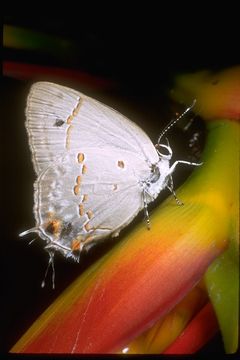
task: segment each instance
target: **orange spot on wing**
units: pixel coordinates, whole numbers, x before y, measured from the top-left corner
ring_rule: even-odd
[[[86,174],[87,170],[87,169],[86,165],[83,165],[82,170],[82,174]]]
[[[78,153],[77,159],[78,157],[78,162],[81,163],[83,162],[85,157],[83,153]]]
[[[71,123],[73,119],[73,115],[70,115],[67,119],[67,124],[70,124]]]
[[[91,230],[92,229],[90,224],[89,223],[88,221],[84,226],[84,227],[87,232]]]
[[[76,116],[78,114],[83,102],[83,99],[81,98],[78,103],[74,110],[73,111],[73,116]]]
[[[57,219],[53,219],[55,220],[52,220],[48,223],[46,227],[46,231],[50,233],[55,235],[60,232],[61,226],[61,221]]]
[[[70,137],[73,126],[71,125],[70,125],[67,130],[66,137],[66,148],[69,149],[70,145]]]
[[[89,209],[86,213],[89,219],[91,219],[93,216],[94,215],[92,211],[90,210]]]
[[[81,176],[77,176],[76,180],[76,184],[79,185],[80,185],[81,181]]]
[[[84,215],[84,208],[83,204],[80,204],[79,207],[79,215],[82,216]]]
[[[74,186],[74,194],[77,195],[78,195],[80,190],[80,186],[78,184]]]
[[[76,251],[80,250],[80,248],[81,240],[79,239],[73,239],[71,245],[71,249],[72,251]]]
[[[86,202],[88,200],[88,196],[89,195],[85,194],[83,196],[82,202]]]
[[[125,166],[124,162],[121,160],[119,160],[117,164],[119,165],[117,166],[123,169]]]

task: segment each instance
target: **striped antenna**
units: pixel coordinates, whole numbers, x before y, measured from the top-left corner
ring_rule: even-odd
[[[163,130],[160,135],[157,142],[157,145],[159,145],[162,138],[164,134],[166,134],[169,130],[171,128],[181,119],[194,107],[196,103],[196,99],[194,99],[191,105],[187,108],[185,110],[179,117],[175,119],[170,121]]]

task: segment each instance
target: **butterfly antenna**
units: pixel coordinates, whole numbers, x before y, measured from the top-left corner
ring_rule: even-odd
[[[170,121],[163,130],[160,135],[157,142],[157,145],[159,145],[162,138],[169,130],[171,128],[181,119],[190,111],[191,111],[193,107],[194,107],[196,103],[196,99],[194,99],[191,105],[187,108],[185,110],[180,116],[175,119]]]

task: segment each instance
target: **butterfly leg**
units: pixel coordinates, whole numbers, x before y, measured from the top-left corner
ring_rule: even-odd
[[[181,164],[185,164],[195,166],[200,166],[204,163],[200,163],[190,162],[182,160],[177,160],[179,161],[175,161],[172,166],[171,166],[169,170],[169,174],[172,174],[174,171],[177,165],[181,163]]]
[[[172,175],[169,175],[169,181],[167,185],[167,187],[172,194],[174,196],[175,200],[179,206],[184,205],[184,203],[180,200],[178,199],[175,191],[174,190],[173,180]]]
[[[146,189],[143,189],[143,194],[142,192],[143,196],[144,212],[144,217],[147,224],[147,229],[150,230],[150,219],[148,211],[147,199],[146,197],[147,193],[148,193]]]

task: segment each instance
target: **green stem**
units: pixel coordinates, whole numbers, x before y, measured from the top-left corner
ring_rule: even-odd
[[[203,191],[207,188],[208,178],[214,174],[215,177],[214,188],[218,188],[222,193],[223,198],[225,199],[229,217],[230,217],[229,226],[229,246],[226,252],[225,252],[213,262],[206,273],[205,279],[209,295],[217,315],[225,347],[226,353],[234,353],[238,347],[239,298],[239,250],[238,246],[239,232],[239,155],[240,151],[239,130],[239,124],[235,122],[226,120],[208,123],[208,127],[213,141],[209,141],[210,146],[205,154],[206,162],[209,149],[213,155],[209,164],[206,164],[208,170],[204,179],[202,179],[202,187]],[[218,140],[219,146],[215,145]]]

